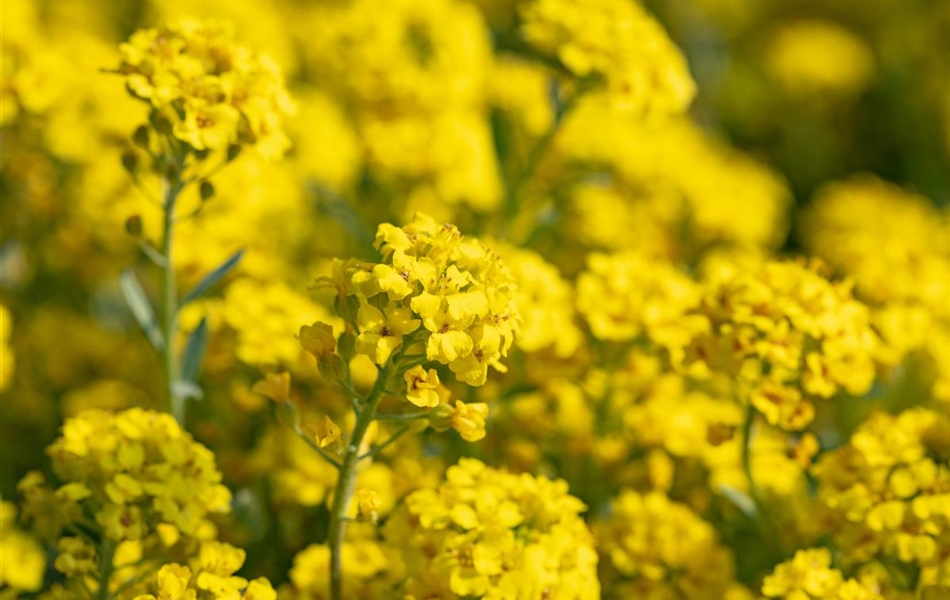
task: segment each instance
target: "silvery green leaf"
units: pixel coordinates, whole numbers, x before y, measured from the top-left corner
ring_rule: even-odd
[[[162,351],[165,345],[155,313],[143,289],[131,269],[125,269],[119,277],[119,285],[127,305],[135,318],[156,350]]]
[[[196,382],[205,352],[207,343],[208,331],[207,318],[203,317],[196,328],[189,335],[182,359],[182,379],[189,382]]]
[[[244,250],[242,249],[237,252],[229,258],[217,268],[208,274],[190,291],[181,299],[181,305],[183,306],[200,297],[212,287],[219,282],[231,271],[235,268],[243,256]]]

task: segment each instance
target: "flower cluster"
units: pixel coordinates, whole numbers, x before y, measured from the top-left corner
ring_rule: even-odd
[[[401,546],[406,568],[406,597],[419,599],[436,597],[517,598],[593,599],[600,597],[596,572],[597,559],[591,536],[579,514],[585,507],[580,501],[568,494],[566,482],[513,474],[490,468],[475,459],[464,459],[448,470],[445,481],[435,489],[423,489],[408,495],[404,506],[391,516],[384,531],[386,539]]]
[[[523,352],[531,353],[548,350],[560,357],[572,356],[582,344],[582,335],[575,322],[572,286],[564,280],[557,268],[532,251],[508,247],[500,250],[503,261],[508,266],[517,285],[515,299],[522,321],[516,344]]]
[[[242,567],[245,560],[245,552],[227,544],[216,542],[204,542],[195,558],[187,565],[175,563],[166,564],[158,570],[154,580],[148,587],[151,593],[143,593],[135,596],[132,600],[154,600],[172,598],[211,600],[276,600],[277,595],[267,578],[260,577],[250,581],[234,574]]]
[[[855,291],[858,297],[872,307],[874,321],[895,361],[907,355],[923,357],[929,368],[927,374],[935,400],[950,403],[950,301],[950,229],[947,214],[932,207],[926,199],[866,174],[826,185],[818,193],[813,203],[803,216],[802,239],[809,250],[855,282]]]
[[[825,548],[798,551],[792,559],[778,565],[773,573],[765,578],[761,592],[768,598],[779,598],[785,600],[885,600],[876,590],[854,579],[845,580],[840,570],[831,568],[831,553]]]
[[[812,99],[856,96],[868,85],[874,74],[874,57],[870,50],[860,38],[834,22],[815,19],[811,20],[787,23],[774,32],[774,38],[766,51],[766,64],[769,72],[790,95]],[[835,57],[829,60],[819,60],[820,56]]]
[[[340,292],[350,299],[358,300],[356,351],[379,365],[385,365],[407,339],[422,346],[428,360],[447,365],[459,380],[475,386],[485,384],[489,366],[504,371],[499,359],[507,355],[519,326],[519,315],[514,302],[515,285],[512,276],[497,254],[474,239],[464,238],[453,225],[439,225],[430,217],[418,213],[411,223],[402,228],[387,224],[379,226],[375,243],[385,262],[375,264],[352,261],[338,264],[336,279]]]
[[[735,583],[733,558],[729,550],[719,543],[714,527],[700,518],[687,506],[674,502],[658,491],[644,495],[628,490],[621,493],[611,504],[611,516],[598,527],[597,534],[599,550],[602,557],[602,580],[614,598],[655,598],[680,597],[700,600],[721,599]]]
[[[63,483],[52,495],[56,500],[53,513],[41,503],[30,507],[35,519],[51,518],[54,514],[65,519],[60,525],[65,526],[82,519],[81,514],[86,510],[110,540],[137,540],[156,535],[173,540],[182,535],[204,537],[215,530],[208,517],[230,511],[231,494],[223,484],[212,452],[196,442],[167,414],[135,409],[114,414],[90,409],[64,423],[62,435],[48,449],[54,471]],[[46,496],[34,485],[20,485],[38,500]]]
[[[924,408],[915,408],[894,416],[876,413],[853,433],[848,444],[823,456],[813,469],[818,482],[818,499],[831,511],[836,545],[849,562],[862,562],[871,559],[895,559],[920,566],[922,581],[945,584],[950,573],[950,471],[950,417]]]
[[[681,347],[691,338],[690,324],[698,321],[685,315],[699,304],[700,292],[695,283],[668,263],[651,259],[644,254],[628,251],[610,255],[592,252],[587,259],[587,269],[579,275],[577,282],[577,309],[584,317],[596,339],[608,341],[630,342],[640,338],[649,339],[662,346]]]
[[[170,122],[173,137],[199,151],[225,150],[232,145],[255,145],[264,156],[279,158],[288,146],[288,140],[282,129],[281,118],[293,109],[277,67],[271,60],[235,43],[232,28],[223,22],[178,19],[167,22],[156,28],[138,31],[121,47],[122,62],[118,70],[125,78],[130,93],[148,104]]]
[[[593,3],[576,0],[532,0],[521,5],[520,33],[531,46],[555,59],[575,77],[582,78],[590,76],[602,78],[606,94],[612,104],[626,112],[651,116],[681,113],[688,107],[695,93],[695,87],[683,55],[667,36],[661,25],[638,3],[619,0],[597,0]]]
[[[870,325],[868,308],[854,299],[847,284],[830,282],[819,274],[817,267],[795,262],[769,262],[750,272],[736,270],[715,278],[708,284],[697,312],[708,319],[708,328],[692,340],[686,361],[693,372],[726,372],[737,379],[741,395],[765,416],[769,423],[793,430],[801,429],[812,421],[815,409],[809,398],[829,398],[842,391],[858,396],[868,391],[875,378],[878,339]]]

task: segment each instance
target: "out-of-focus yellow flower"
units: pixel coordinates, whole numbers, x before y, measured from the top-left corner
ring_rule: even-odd
[[[284,402],[289,400],[291,381],[290,374],[286,372],[268,373],[264,379],[256,382],[251,390],[255,393],[260,394],[276,402]]]
[[[798,550],[792,559],[778,565],[772,574],[766,577],[763,583],[762,592],[767,598],[779,598],[785,600],[835,600],[839,599],[856,600],[884,600],[882,596],[873,589],[854,579],[845,580],[841,572],[831,567],[831,553],[825,548]]]
[[[65,484],[59,491],[67,503],[76,502],[67,497],[71,486],[82,485],[86,495],[91,495],[96,509],[91,516],[103,529],[108,538],[118,541],[143,538],[152,534],[159,523],[170,523],[189,536],[200,536],[210,514],[228,512],[230,508],[230,491],[220,483],[222,474],[216,468],[213,454],[183,431],[170,415],[132,409],[115,415],[95,410],[88,411],[64,423],[62,436],[48,448],[55,472]],[[34,512],[48,510],[38,505],[31,508]]]
[[[579,186],[572,202],[572,213],[580,216],[569,228],[569,233],[594,247],[612,250],[637,249],[650,255],[691,257],[711,247],[724,244],[748,248],[772,249],[780,245],[787,231],[786,213],[792,196],[780,175],[763,164],[717,140],[684,118],[645,124],[592,101],[581,105],[566,117],[555,141],[557,150],[569,164],[588,169],[608,169],[619,184],[612,188],[600,182]]]
[[[450,423],[452,428],[459,432],[460,436],[467,441],[471,442],[480,440],[486,436],[485,425],[489,410],[487,403],[464,403],[457,400],[450,416]]]
[[[325,448],[341,443],[341,429],[330,417],[325,415],[322,420],[315,424],[310,426],[319,447]]]
[[[517,285],[516,303],[523,322],[515,345],[527,353],[549,350],[559,357],[572,356],[582,344],[582,334],[576,323],[572,286],[563,278],[557,268],[532,251],[503,246],[499,250]]]
[[[826,96],[854,96],[862,92],[870,82],[874,74],[875,66],[874,56],[863,40],[840,25],[830,21],[816,20],[807,20],[781,23],[777,30],[770,33],[768,46],[764,54],[765,65],[772,76],[776,78],[786,91],[794,97],[819,98]]]
[[[5,391],[9,387],[12,382],[15,368],[15,362],[14,353],[10,343],[12,332],[12,319],[9,311],[6,306],[0,304],[0,392]]]
[[[39,591],[42,586],[46,567],[46,555],[41,545],[35,540],[16,526],[16,508],[12,503],[0,500],[0,526],[2,530],[0,537],[0,553],[4,557],[0,564],[0,586],[9,586],[8,589],[29,592]]]
[[[686,314],[699,304],[700,290],[691,279],[671,265],[636,252],[629,251],[610,255],[592,252],[587,258],[587,269],[577,277],[577,309],[584,316],[595,338],[611,341],[632,341],[640,338],[649,339],[662,346],[678,349],[687,344],[692,334],[689,328],[702,325],[702,321]]]
[[[687,109],[696,91],[684,57],[657,21],[647,13],[640,3],[621,0],[532,0],[522,5],[520,31],[528,43],[542,52],[554,57],[577,78],[592,76],[602,78],[606,94],[611,103],[630,113],[650,116],[682,113]]]
[[[715,529],[685,506],[671,501],[658,491],[643,496],[630,490],[621,493],[612,503],[612,515],[597,527],[598,548],[603,561],[601,569],[605,589],[616,597],[684,597],[698,600],[722,598],[726,590],[733,584],[734,563],[731,553],[718,542]]]

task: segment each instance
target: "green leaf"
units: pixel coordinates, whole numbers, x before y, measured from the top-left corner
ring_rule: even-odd
[[[200,297],[212,287],[224,278],[239,263],[245,250],[241,249],[229,258],[216,269],[207,275],[190,291],[182,298],[181,303],[182,306]]]
[[[189,336],[183,355],[182,360],[181,376],[184,381],[191,382],[196,382],[204,355],[207,343],[208,331],[207,319],[205,316]]]
[[[758,517],[758,513],[755,501],[746,493],[728,485],[720,485],[719,492],[726,498],[739,508],[739,510],[749,518],[754,520]]]
[[[125,300],[131,312],[147,336],[154,348],[159,351],[163,351],[165,344],[160,329],[158,321],[145,293],[131,269],[126,269],[120,274],[119,285]]]

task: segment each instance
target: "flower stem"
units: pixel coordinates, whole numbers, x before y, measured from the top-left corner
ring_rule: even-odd
[[[361,460],[360,447],[367,430],[374,419],[376,410],[395,371],[398,357],[394,356],[379,372],[376,382],[363,403],[362,410],[357,413],[357,420],[349,440],[340,470],[331,511],[328,532],[328,544],[330,548],[330,579],[332,600],[343,600],[342,581],[342,547],[345,535],[346,521],[346,514],[354,493],[358,464]]]
[[[164,260],[161,266],[163,272],[161,312],[162,332],[164,340],[163,365],[167,401],[170,411],[180,425],[184,425],[186,405],[186,398],[177,393],[175,385],[178,378],[178,358],[175,352],[175,340],[177,336],[177,316],[178,306],[173,259],[173,236],[175,220],[175,204],[183,186],[179,175],[169,176],[165,183],[165,193],[163,203],[164,214],[161,253]]]
[[[755,418],[756,410],[751,404],[747,408],[747,413],[745,422],[743,427],[742,464],[749,486],[749,494],[755,505],[757,511],[761,512],[761,504],[759,492],[754,478],[751,457],[751,433]]]
[[[109,589],[109,583],[112,575],[115,547],[115,543],[103,536],[99,550],[100,570],[100,574],[96,596],[96,600],[109,600],[111,596]]]

